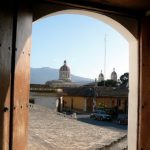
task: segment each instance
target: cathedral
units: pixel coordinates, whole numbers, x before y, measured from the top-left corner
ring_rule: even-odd
[[[71,79],[71,74],[69,66],[67,66],[67,64],[66,60],[64,60],[64,64],[60,67],[59,72],[59,78],[60,79],[56,80],[47,81],[45,84],[55,88],[61,87],[59,88],[64,87],[76,87],[80,85],[77,84],[72,82]]]
[[[70,68],[67,66],[67,63],[65,59],[64,61],[64,65],[60,67],[59,72],[59,80],[62,80],[66,82],[71,82]]]
[[[115,68],[113,68],[113,73],[112,71],[110,79],[117,82],[117,73],[115,72]],[[104,81],[104,76],[102,72],[102,69],[101,72],[98,77],[98,80],[99,82]]]
[[[64,64],[60,67],[59,72],[59,79],[57,80],[51,80],[46,82],[45,84],[50,86],[53,87],[77,87],[81,85],[76,83],[75,83],[71,81],[71,73],[70,68],[67,64],[67,62],[68,61],[64,60]],[[113,68],[113,72],[111,73],[111,77],[110,79],[114,81],[117,81],[117,73],[115,72],[115,68]],[[101,72],[98,77],[98,81],[100,82],[105,80],[104,74],[102,73],[102,69]]]

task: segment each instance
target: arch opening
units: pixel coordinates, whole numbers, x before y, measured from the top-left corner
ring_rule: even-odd
[[[136,150],[137,148],[137,140],[138,120],[138,43],[135,37],[122,25],[120,23],[109,17],[108,16],[93,12],[84,10],[68,9],[69,10],[64,10],[56,12],[49,14],[46,16],[45,17],[53,16],[63,14],[76,14],[88,16],[104,22],[112,27],[122,35],[129,43],[129,73],[130,71],[129,78],[129,101],[128,108],[129,106],[128,113],[129,116],[128,121],[128,149]]]

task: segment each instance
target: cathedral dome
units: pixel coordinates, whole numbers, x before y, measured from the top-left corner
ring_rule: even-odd
[[[66,61],[65,59],[64,64],[64,65],[60,67],[59,72],[59,80],[68,81],[70,82],[71,81],[70,68],[67,66]]]
[[[113,72],[111,74],[111,80],[117,81],[117,73],[115,72],[115,68],[113,68]]]
[[[70,71],[70,69],[66,64],[66,59],[64,62],[64,65],[60,67],[60,71]]]

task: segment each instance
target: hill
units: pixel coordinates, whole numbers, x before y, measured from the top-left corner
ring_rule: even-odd
[[[43,84],[47,81],[51,80],[55,80],[59,79],[59,70],[57,69],[46,67],[42,67],[44,68],[31,68],[31,72],[30,81],[31,84]],[[71,74],[71,78],[72,82],[83,83],[83,84],[86,83],[84,84],[91,82],[93,82],[93,80],[91,79],[78,76]]]

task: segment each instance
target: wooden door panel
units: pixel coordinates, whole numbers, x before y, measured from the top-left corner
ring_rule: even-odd
[[[11,77],[11,63],[12,45],[12,33],[13,21],[13,17],[11,9],[9,11],[3,10],[0,8],[1,9],[0,14],[0,150],[8,150],[9,148],[9,134],[10,116],[10,97]]]
[[[31,40],[32,18],[32,15],[28,9],[26,9],[22,8],[22,9],[18,11],[17,17],[16,40],[16,47],[14,69],[14,87],[13,108],[13,124],[12,145],[12,149],[15,150],[23,150],[27,149],[28,128],[28,105],[29,101],[30,75],[30,60]]]
[[[140,44],[140,82],[140,101],[139,124],[139,134],[138,149],[141,150],[149,150],[150,148],[150,134],[149,136],[150,130],[150,118],[149,120],[150,112],[150,91],[150,53],[150,16],[146,16],[148,17],[144,17],[142,21],[141,31]]]

